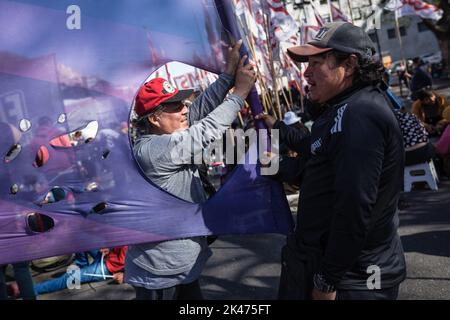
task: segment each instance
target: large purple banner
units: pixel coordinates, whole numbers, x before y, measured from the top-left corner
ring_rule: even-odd
[[[221,23],[214,0],[120,0],[52,1],[40,0],[0,1],[0,264],[21,261],[97,248],[208,234],[269,233],[288,233],[292,227],[292,219],[281,185],[261,175],[256,165],[239,165],[225,185],[206,204],[193,204],[179,199],[157,188],[143,176],[132,155],[128,126],[134,94],[150,73],[168,61],[179,61],[218,73],[224,68],[224,53],[229,40]]]

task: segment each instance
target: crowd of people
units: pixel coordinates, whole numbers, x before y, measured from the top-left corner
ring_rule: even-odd
[[[409,98],[413,100],[417,100],[418,98],[417,94],[423,89],[428,89],[432,87],[433,83],[433,77],[430,71],[430,65],[426,63],[419,57],[416,57],[411,60],[404,61],[400,61],[393,71],[391,72],[395,72],[398,79],[398,84],[400,91],[400,96],[403,97],[405,92],[406,94],[410,93]],[[390,73],[387,78],[388,84],[395,84],[390,82]]]
[[[308,63],[305,74],[309,89],[305,102],[306,111],[303,118],[291,110],[278,120],[268,112],[254,115],[253,121],[263,121],[270,130],[279,130],[281,147],[280,170],[274,178],[300,189],[296,228],[287,238],[281,254],[281,273],[279,287],[279,299],[320,299],[329,300],[376,299],[397,299],[400,283],[406,278],[406,263],[398,231],[398,204],[405,166],[428,161],[440,154],[443,171],[450,155],[450,107],[445,98],[430,90],[427,75],[421,72],[420,61],[415,61],[415,70],[409,85],[416,99],[410,113],[396,101],[383,83],[383,66],[373,58],[375,51],[372,41],[362,29],[349,23],[336,22],[325,25],[309,43],[287,49],[289,57],[297,63]],[[241,41],[230,47],[225,71],[216,82],[195,98],[192,90],[179,90],[162,78],[153,79],[142,85],[136,97],[135,110],[140,133],[133,143],[133,152],[144,174],[159,187],[189,202],[204,203],[208,198],[201,167],[192,164],[192,158],[222,136],[235,120],[256,80],[256,71],[252,62],[245,64],[246,56],[240,58]],[[91,252],[91,263],[85,253],[77,253],[75,262],[82,274],[81,283],[109,279],[133,285],[138,300],[162,300],[203,299],[198,280],[212,252],[207,237],[192,237],[180,239],[134,245]],[[34,286],[33,294],[22,284],[20,265],[16,265],[18,285],[9,287],[15,297],[19,291],[24,299],[66,288],[71,277],[70,273]],[[381,275],[369,284],[370,266],[376,266]],[[184,159],[172,159],[175,148],[192,151],[181,153]],[[191,149],[192,138],[202,146],[199,150]],[[309,120],[314,121],[311,130],[303,123]],[[0,284],[6,281],[0,277]]]

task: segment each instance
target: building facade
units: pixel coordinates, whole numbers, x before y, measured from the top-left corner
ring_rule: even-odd
[[[398,61],[404,58],[409,59],[439,52],[440,50],[438,42],[434,34],[425,25],[419,16],[406,16],[398,19],[401,38],[400,40],[397,34],[394,13],[390,11],[384,10],[378,23],[375,23],[379,29],[371,28],[368,32],[371,38],[377,46],[377,51],[381,50],[384,60]],[[330,2],[335,6],[341,10],[344,14],[351,18],[356,25],[362,26],[374,12],[379,0],[338,0]],[[313,3],[317,10],[324,19],[330,21],[330,11],[327,0],[286,0],[288,10],[297,21],[301,22],[303,15],[304,6],[309,6]]]

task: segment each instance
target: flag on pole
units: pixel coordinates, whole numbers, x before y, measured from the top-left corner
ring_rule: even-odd
[[[305,5],[302,12],[303,14],[302,21],[300,29],[300,44],[305,44],[312,40],[320,29],[325,23],[325,21],[320,14],[316,8],[313,1],[309,5]],[[293,75],[295,75],[294,79],[299,87],[299,91],[303,94],[305,91],[305,87],[308,85],[304,76],[304,72],[307,67],[305,63],[295,65]]]
[[[443,10],[431,4],[418,0],[390,0],[385,7],[385,9],[392,11],[396,10],[399,17],[411,15],[419,15],[421,18],[435,20],[440,20],[443,15]]]
[[[273,60],[280,63],[284,63],[286,65],[284,52],[286,52],[287,48],[299,44],[299,26],[286,9],[281,1],[282,0],[267,0],[270,16],[269,14],[270,21],[269,31],[271,34],[271,43],[273,55]],[[278,73],[287,71],[279,65],[277,65]]]
[[[242,29],[241,33],[245,35],[249,43],[246,45],[251,49],[253,46],[252,55],[253,59],[257,65],[262,80],[267,87],[272,88],[273,84],[270,69],[269,46],[267,35],[264,27],[265,23],[264,18],[265,14],[261,4],[260,0],[235,0],[235,13]],[[260,94],[261,89],[257,86],[258,90]]]
[[[361,28],[366,32],[373,29],[380,29],[381,27],[381,20],[383,12],[383,6],[377,6],[379,5],[375,6],[372,6],[373,9],[371,15],[368,16],[362,25]]]
[[[313,11],[316,22],[315,26],[316,25],[320,27],[322,27],[326,23],[325,19],[323,19],[313,2],[312,1],[310,5]]]
[[[247,30],[243,30],[243,33],[251,36],[254,43],[255,62],[257,63],[262,79],[267,87],[272,88],[274,81],[272,78],[269,50],[271,50],[276,76],[282,76],[289,71],[290,65],[286,60],[284,53],[289,47],[299,44],[299,27],[295,20],[290,15],[280,0],[237,0],[235,3],[235,14],[239,17],[243,28],[247,27]],[[264,27],[266,14],[268,18],[270,38],[272,42],[268,43],[268,36]],[[289,66],[289,69],[284,68]]]
[[[352,23],[351,19],[346,16],[341,10],[331,3],[330,5],[332,17],[333,22],[334,21],[341,21],[348,22]]]
[[[300,31],[300,44],[304,44],[310,41],[314,38],[316,34],[325,23],[325,20],[321,16],[312,1],[309,5],[305,5],[303,9],[303,17],[301,26]]]

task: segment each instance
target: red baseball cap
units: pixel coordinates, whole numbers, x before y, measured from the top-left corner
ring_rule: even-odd
[[[164,104],[178,102],[182,101],[186,99],[195,91],[191,89],[187,90],[179,90],[175,87],[170,84],[166,79],[160,78],[156,78],[147,82],[140,88],[136,98],[135,109],[136,114],[140,117],[142,117],[152,112],[159,106],[164,103]]]

